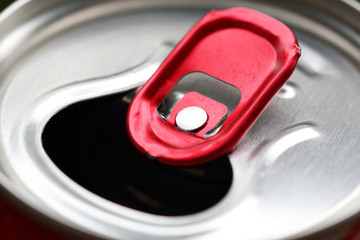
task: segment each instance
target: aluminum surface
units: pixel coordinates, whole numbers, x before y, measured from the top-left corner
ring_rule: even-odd
[[[72,229],[103,238],[134,238],[141,239],[178,238],[183,237],[213,239],[284,239],[307,236],[335,225],[360,212],[360,165],[358,154],[360,150],[359,94],[360,88],[360,30],[355,20],[359,19],[360,13],[344,1],[329,1],[323,5],[313,5],[310,1],[286,3],[254,1],[250,2],[232,1],[214,2],[204,1],[146,1],[142,2],[120,1],[52,1],[51,5],[60,5],[37,14],[49,7],[44,5],[42,10],[36,1],[23,1],[24,5],[0,18],[0,88],[0,138],[1,168],[0,181],[3,187],[33,208]],[[212,8],[232,7],[243,6],[262,11],[283,21],[293,29],[302,48],[302,54],[298,66],[290,80],[271,102],[257,121],[230,156],[234,175],[233,184],[227,196],[217,205],[201,213],[179,217],[167,217],[151,215],[116,205],[87,191],[65,176],[48,158],[41,146],[41,133],[45,123],[52,115],[72,102],[139,87],[149,76],[169,48],[164,42],[177,42],[196,21]],[[342,18],[339,6],[347,13]],[[36,17],[29,20],[24,12]],[[130,75],[140,76],[135,82]]]

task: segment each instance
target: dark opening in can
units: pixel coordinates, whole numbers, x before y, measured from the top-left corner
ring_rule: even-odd
[[[105,198],[122,205],[139,210],[155,214],[168,215],[182,215],[195,213],[206,209],[214,205],[224,197],[230,187],[232,180],[232,172],[230,163],[226,155],[213,162],[195,167],[180,168],[168,166],[151,161],[134,147],[128,136],[125,122],[128,105],[123,99],[125,94],[117,94],[111,96],[90,100],[73,105],[56,114],[47,124],[42,135],[43,145],[48,155],[61,170],[75,181],[87,189]]]

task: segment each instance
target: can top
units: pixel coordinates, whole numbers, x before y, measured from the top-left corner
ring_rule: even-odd
[[[339,222],[351,222],[360,211],[359,199],[360,171],[359,153],[360,109],[357,104],[360,100],[360,33],[358,3],[354,9],[347,1],[261,1],[142,1],[87,1],[55,0],[41,4],[37,1],[20,1],[19,9],[0,19],[1,36],[0,51],[1,106],[0,111],[0,187],[35,213],[40,213],[50,219],[87,239],[89,235],[105,239],[128,238],[148,239],[175,238],[226,239],[234,236],[239,239],[291,239],[305,237],[319,232],[332,234],[335,228],[343,229]],[[217,171],[206,180],[216,188],[214,181],[222,178],[224,172],[231,176],[228,190],[218,202],[201,211],[193,210],[190,214],[173,216],[148,213],[130,205],[116,203],[102,193],[110,189],[122,199],[144,201],[159,210],[173,201],[162,202],[158,196],[169,195],[169,191],[155,191],[159,182],[145,178],[143,173],[157,166],[160,170],[177,169],[171,177],[187,174],[196,179],[183,186],[198,190],[193,181],[203,181],[204,171],[200,171],[205,164],[192,168],[174,167],[147,161],[149,168],[136,167],[130,172],[127,164],[135,158],[128,157],[130,141],[122,141],[109,150],[98,145],[87,145],[90,152],[101,149],[106,154],[112,149],[122,148],[112,167],[104,167],[105,162],[89,160],[94,154],[84,161],[65,157],[55,160],[44,149],[44,129],[65,109],[78,113],[75,106],[79,103],[100,101],[101,106],[104,95],[122,101],[123,95],[130,102],[127,92],[135,90],[148,80],[173,47],[162,42],[176,42],[205,14],[213,8],[221,9],[239,5],[258,10],[284,22],[294,31],[302,49],[302,55],[292,76],[271,101],[234,150],[222,158],[226,164],[220,166],[228,171]],[[177,106],[176,114],[188,106],[187,98],[196,99],[209,116],[213,116],[207,107],[214,104],[223,114],[215,115],[221,119],[227,112],[236,108],[222,96],[223,103],[210,101],[215,94],[209,89],[200,96],[190,90]],[[62,155],[67,153],[64,145],[77,141],[77,134],[70,138],[55,136],[58,144],[49,147],[56,147]],[[244,96],[230,85],[220,84],[222,89],[241,100]],[[100,187],[98,192],[87,189],[79,177]],[[203,71],[190,73],[217,81],[218,76],[207,75]],[[193,83],[191,78],[176,87],[181,92]],[[70,116],[68,123],[81,120],[87,115],[73,114],[80,117]],[[109,175],[98,173],[105,170],[118,178],[110,184]],[[190,206],[197,194],[183,202],[183,206]],[[205,135],[206,126],[190,133]],[[123,119],[113,124],[125,128],[125,110]],[[57,131],[63,136],[74,131],[70,128]],[[174,187],[171,192],[181,193],[181,189]],[[176,121],[176,116],[170,115],[171,121]],[[119,189],[120,182],[128,186]],[[96,108],[91,103],[87,109]],[[155,108],[158,113],[168,113]],[[143,185],[136,189],[134,183]],[[93,171],[86,171],[91,164]],[[132,193],[128,199],[124,193]],[[209,117],[206,124],[212,124]],[[210,187],[210,195],[215,191]],[[319,239],[318,234],[311,239]],[[58,120],[65,125],[64,119]]]

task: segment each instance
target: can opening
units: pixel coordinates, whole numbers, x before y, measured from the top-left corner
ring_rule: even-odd
[[[204,210],[216,204],[227,194],[232,182],[232,169],[228,157],[224,156],[212,162],[194,167],[176,167],[168,166],[152,161],[138,151],[129,140],[125,123],[128,104],[122,98],[128,93],[124,93],[94,99],[81,102],[71,105],[53,116],[47,124],[42,135],[43,147],[50,158],[67,176],[88,190],[106,199],[127,207],[154,214],[170,216],[177,216],[191,214]]]

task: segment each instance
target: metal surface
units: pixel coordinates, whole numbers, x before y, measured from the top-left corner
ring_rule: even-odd
[[[329,1],[325,3],[306,1],[293,2],[231,1],[214,2],[208,1],[52,1],[45,5],[32,1],[20,1],[17,8],[6,12],[0,18],[0,51],[1,105],[0,110],[1,164],[0,181],[3,188],[33,209],[78,232],[104,238],[128,238],[145,239],[178,238],[184,237],[204,239],[286,239],[300,237],[311,237],[314,233],[335,231],[339,223],[360,213],[360,164],[358,160],[360,128],[359,115],[360,67],[359,12],[348,3],[355,4],[349,1]],[[96,79],[138,66],[157,51],[164,41],[177,42],[196,21],[211,8],[223,8],[233,6],[249,7],[263,12],[283,21],[293,29],[302,47],[302,55],[298,66],[290,80],[271,102],[257,121],[230,156],[233,172],[233,183],[228,194],[220,203],[205,211],[196,214],[178,217],[167,217],[148,214],[120,206],[99,197],[84,189],[63,174],[50,160],[41,147],[41,133],[45,123],[52,115],[71,102],[133,88],[141,85],[143,79],[135,83],[127,79],[119,80],[114,88],[102,87]],[[104,87],[109,80],[104,79]]]

